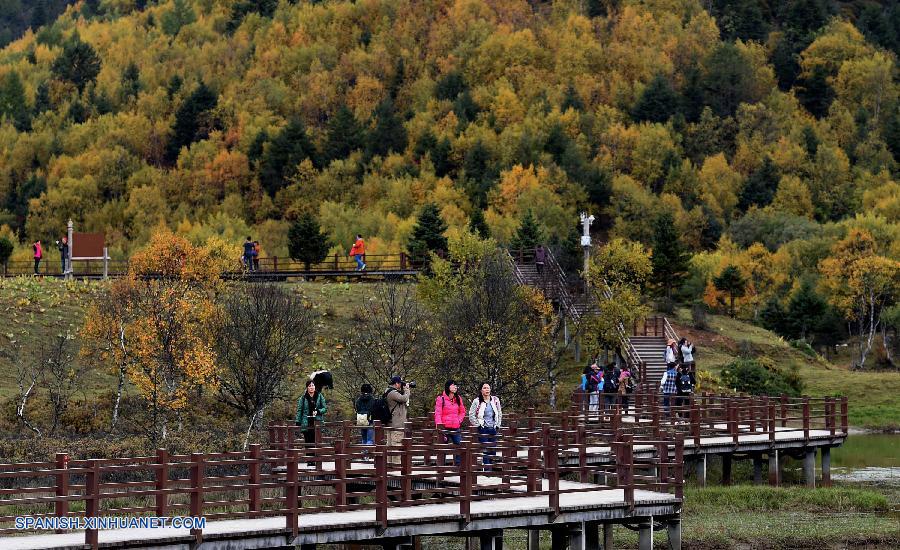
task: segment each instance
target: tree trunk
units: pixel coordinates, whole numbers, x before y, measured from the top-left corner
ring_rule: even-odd
[[[733,294],[731,294],[730,297],[730,317],[733,318],[735,317],[735,313],[734,306],[735,298]]]
[[[121,399],[124,387],[126,370],[124,367],[120,367],[119,374],[116,397],[112,414],[110,431],[114,431],[117,424]]]
[[[243,450],[246,451],[248,447],[251,434],[256,422],[262,411],[258,411],[253,413],[250,418],[249,424],[246,432],[245,437],[243,444]]]

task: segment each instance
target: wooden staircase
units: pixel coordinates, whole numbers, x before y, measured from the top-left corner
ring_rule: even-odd
[[[597,306],[589,294],[577,294],[572,292],[565,273],[551,251],[547,249],[545,264],[542,272],[538,272],[534,259],[534,252],[524,250],[506,251],[515,276],[519,284],[526,285],[540,290],[546,298],[559,307],[560,313],[576,323],[586,316],[598,314]],[[651,317],[633,326],[630,335],[621,324],[618,330],[624,356],[630,368],[638,374],[643,388],[647,391],[655,391],[662,376],[666,369],[664,358],[665,347],[668,337],[678,340],[678,336],[665,317]],[[612,298],[612,293],[608,286],[603,290],[607,298]]]

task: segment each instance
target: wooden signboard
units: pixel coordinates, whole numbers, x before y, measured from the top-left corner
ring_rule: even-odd
[[[72,233],[72,248],[71,255],[72,259],[89,258],[101,259],[104,257],[105,237],[103,233]]]

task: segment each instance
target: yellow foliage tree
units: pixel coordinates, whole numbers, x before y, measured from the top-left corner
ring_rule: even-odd
[[[900,291],[900,261],[878,254],[875,240],[869,232],[852,228],[846,238],[835,244],[831,255],[819,263],[819,270],[822,276],[821,284],[832,304],[855,326],[858,337],[856,367],[862,368],[873,344],[874,338],[882,322],[881,317],[885,308],[895,303]]]
[[[214,324],[218,316],[215,297],[220,287],[221,262],[204,248],[195,247],[184,238],[168,232],[157,232],[147,246],[132,257],[127,276],[112,283],[106,298],[93,307],[82,330],[85,340],[97,357],[124,371],[148,404],[151,415],[150,435],[154,444],[167,439],[169,422],[178,419],[192,392],[201,387],[214,385],[215,356],[212,346]]]

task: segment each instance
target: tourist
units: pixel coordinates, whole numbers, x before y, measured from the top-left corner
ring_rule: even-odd
[[[667,370],[663,375],[660,381],[660,390],[663,395],[663,405],[667,414],[671,414],[671,407],[673,398],[677,393],[677,378],[678,374],[677,369],[677,362],[674,361],[670,363],[669,362]]]
[[[366,269],[366,265],[363,260],[365,253],[365,244],[361,235],[357,233],[356,240],[352,246],[348,255],[354,257],[357,264],[357,268],[356,271],[362,271]]]
[[[43,252],[41,242],[40,240],[36,240],[32,246],[33,250],[34,266],[34,272],[36,275],[39,274],[39,265],[41,261]]]
[[[538,275],[543,276],[544,271],[544,267],[546,260],[546,250],[542,245],[538,244],[535,249],[535,264]]]
[[[603,380],[603,375],[596,359],[594,360],[589,368],[589,374],[587,374],[587,381],[586,390],[589,396],[589,412],[597,412],[599,409],[599,393]]]
[[[462,399],[458,393],[458,385],[452,380],[448,380],[445,384],[443,392],[437,396],[435,403],[434,416],[436,427],[440,432],[443,443],[452,443],[458,447],[462,441],[460,428],[466,415],[466,409]],[[455,453],[454,458],[456,464],[460,464],[461,456]]]
[[[247,236],[245,241],[243,245],[243,261],[245,268],[249,271],[253,271],[253,261],[254,245],[252,241],[250,236]]]
[[[620,370],[615,367],[615,363],[610,363],[604,366],[602,388],[603,394],[604,410],[612,410],[615,405],[616,397],[619,387],[619,378],[621,374]]]
[[[484,447],[482,463],[486,471],[492,463],[495,452],[492,448],[496,446],[496,437],[498,430],[502,425],[502,410],[499,398],[491,394],[491,385],[486,382],[481,384],[479,394],[473,401],[469,409],[469,420],[472,425],[478,427],[479,441]]]
[[[687,407],[690,403],[691,399],[696,383],[694,374],[687,365],[680,365],[676,381],[676,393],[677,391],[676,407]],[[683,415],[685,411],[681,409]]]
[[[679,353],[675,339],[669,339],[664,353],[664,359],[668,370],[669,369],[674,368],[678,363]]]
[[[391,421],[387,435],[387,443],[388,447],[400,447],[404,436],[405,424],[407,420],[408,410],[411,395],[410,390],[410,385],[402,380],[401,376],[395,376],[390,379],[390,384],[384,395],[385,400],[391,413]],[[396,455],[389,455],[389,462],[394,463],[400,463],[400,457]]]
[[[693,373],[695,369],[694,354],[695,349],[692,342],[683,337],[679,341],[678,345],[681,356],[681,363],[689,369]]]
[[[306,384],[306,390],[302,396],[298,399],[297,406],[296,423],[301,428],[307,448],[313,449],[316,442],[315,433],[316,422],[320,423],[324,421],[324,416],[327,410],[325,399],[321,392],[317,392],[315,383],[309,379]],[[307,456],[314,456],[314,449]],[[308,466],[313,466],[314,462],[308,462]]]
[[[374,445],[374,432],[373,423],[371,415],[371,408],[375,401],[372,385],[365,383],[361,387],[361,393],[354,403],[354,408],[357,420],[356,425],[361,428],[361,443],[364,445]]]
[[[261,247],[258,241],[253,241],[253,252],[252,254],[253,268],[254,271],[259,271]]]
[[[67,267],[68,267],[69,249],[68,240],[66,236],[62,236],[61,241],[56,241],[57,247],[60,253],[61,265],[61,270],[62,274],[66,274],[68,272]]]
[[[620,372],[619,379],[619,388],[618,390],[622,405],[622,410],[623,414],[628,414],[629,409],[630,397],[636,386],[634,377],[626,362]]]

